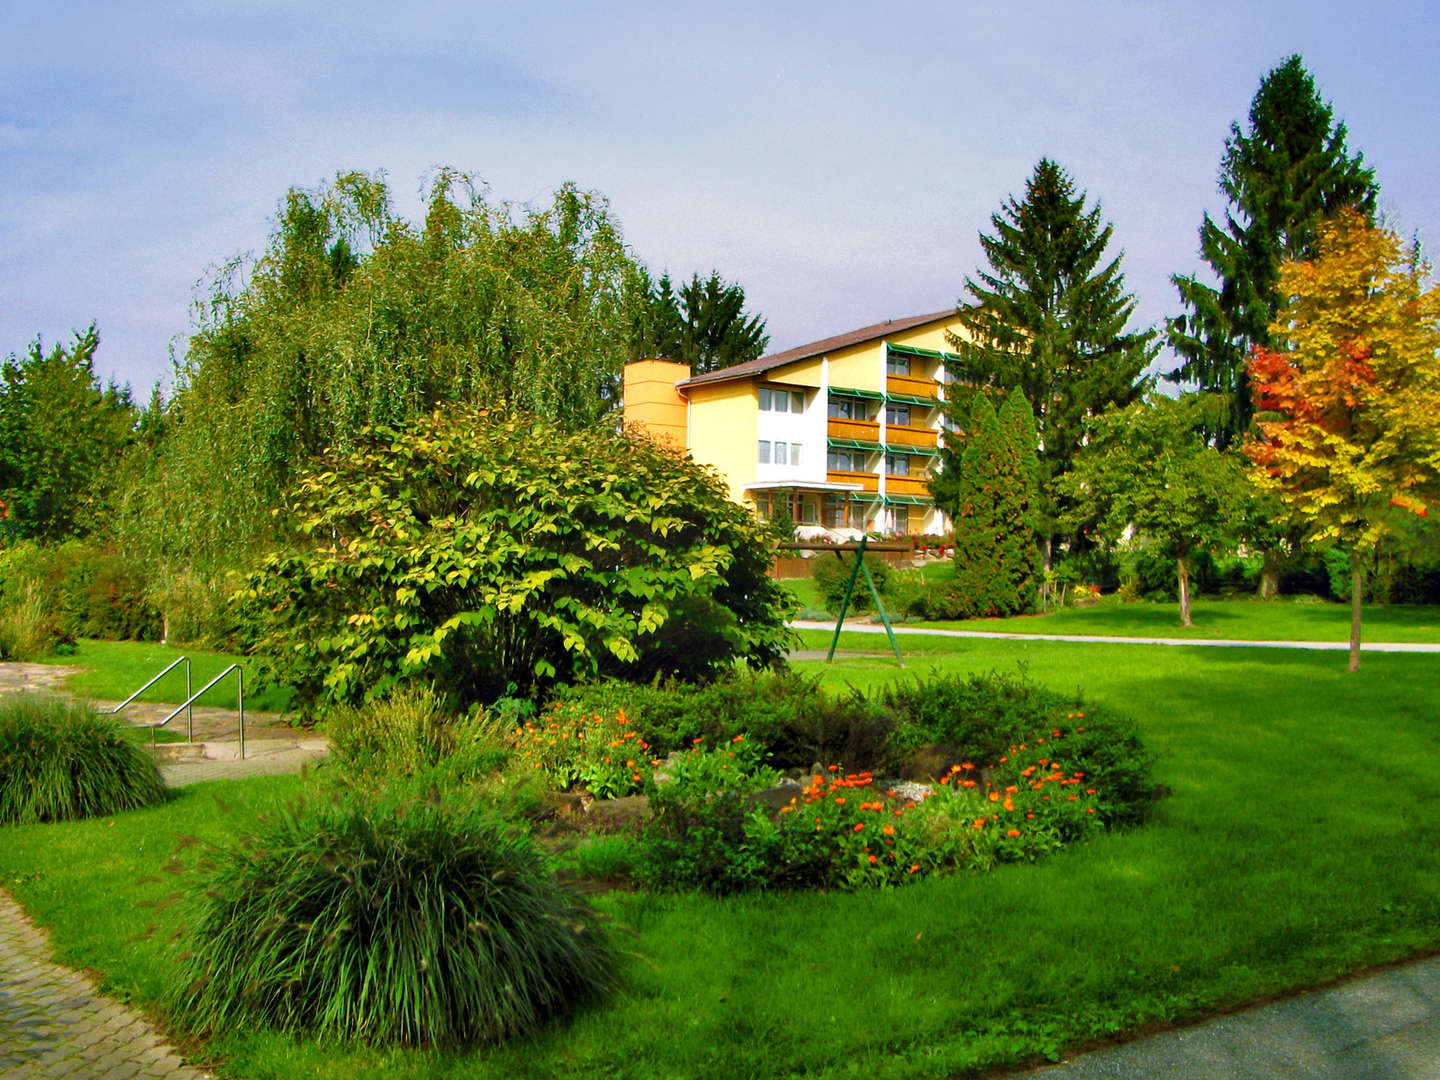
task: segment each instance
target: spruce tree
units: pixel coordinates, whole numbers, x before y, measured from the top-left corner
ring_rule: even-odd
[[[690,364],[693,374],[700,374],[759,358],[770,340],[762,316],[746,314],[744,289],[737,283],[725,282],[715,270],[704,280],[696,273],[676,290],[667,272],[648,288],[646,305],[637,327],[632,352],[637,356],[656,356]]]
[[[1142,373],[1154,354],[1153,331],[1129,332],[1125,329],[1137,303],[1125,290],[1119,257],[1104,261],[1113,227],[1103,222],[1098,204],[1088,211],[1070,176],[1055,161],[1040,159],[1020,201],[1012,196],[991,219],[994,235],[979,237],[990,267],[964,283],[972,299],[956,308],[962,331],[949,339],[958,359],[947,362],[951,382],[949,418],[961,430],[977,392],[999,401],[1017,386],[1032,408],[1039,432],[1038,485],[1034,522],[1047,567],[1060,533],[1059,518],[1063,509],[1055,482],[1068,471],[1081,444],[1084,421],[1113,404],[1127,404],[1143,391]],[[952,448],[943,464],[953,468],[956,454]]]
[[[1183,361],[1169,379],[1230,396],[1230,416],[1215,434],[1221,446],[1234,441],[1248,429],[1253,411],[1246,365],[1253,347],[1271,345],[1269,329],[1278,305],[1277,284],[1281,262],[1311,258],[1317,223],[1347,206],[1372,215],[1378,188],[1361,154],[1347,155],[1345,124],[1332,122],[1332,108],[1320,98],[1313,79],[1298,55],[1292,55],[1265,76],[1250,107],[1248,131],[1232,123],[1217,185],[1230,204],[1222,226],[1206,214],[1200,228],[1200,253],[1218,281],[1218,286],[1205,285],[1194,275],[1175,275],[1172,279],[1188,312],[1169,320],[1167,340]]]

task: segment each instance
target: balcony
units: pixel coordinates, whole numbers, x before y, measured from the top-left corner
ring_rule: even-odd
[[[865,421],[830,418],[828,422],[827,433],[828,438],[846,439],[879,444],[879,425],[877,421]]]
[[[938,399],[939,384],[935,380],[910,376],[888,374],[886,380],[886,393],[891,394],[897,394],[911,396],[926,399]]]
[[[912,495],[928,497],[930,494],[926,477],[920,476],[904,476],[886,475],[886,493],[894,495]]]
[[[878,492],[879,479],[877,475],[869,473],[831,471],[827,473],[827,481],[851,484],[859,484],[863,492]]]
[[[885,438],[887,445],[898,445],[928,448],[938,448],[938,432],[931,429],[901,426],[897,425],[889,425],[886,429],[886,434]]]

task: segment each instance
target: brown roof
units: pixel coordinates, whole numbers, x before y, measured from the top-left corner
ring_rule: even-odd
[[[938,312],[890,320],[725,368],[692,377],[677,384],[679,388],[759,375],[791,363],[826,354],[850,346],[882,338],[926,324],[954,316],[955,309],[951,308]]]

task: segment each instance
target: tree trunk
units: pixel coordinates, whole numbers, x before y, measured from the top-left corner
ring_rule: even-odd
[[[1352,549],[1351,556],[1351,627],[1348,672],[1358,672],[1360,658],[1361,632],[1361,616],[1364,572],[1363,565],[1358,552]]]
[[[1278,594],[1278,588],[1282,550],[1277,547],[1271,547],[1264,550],[1262,568],[1259,582],[1258,595],[1263,599],[1270,599]]]
[[[1177,558],[1177,572],[1181,627],[1192,627],[1190,609],[1188,563],[1186,557],[1181,556]]]

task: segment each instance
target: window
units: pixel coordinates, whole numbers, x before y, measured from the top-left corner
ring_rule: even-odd
[[[818,500],[813,496],[806,495],[801,497],[800,514],[800,524],[814,525],[818,523]]]
[[[865,402],[851,398],[831,396],[828,403],[828,416],[832,418],[854,420],[866,420],[868,411]]]
[[[759,440],[758,445],[758,464],[769,464],[771,461],[771,442],[768,440]]]
[[[910,471],[910,459],[908,455],[902,454],[886,454],[886,470],[887,474],[898,476],[908,476]]]
[[[865,504],[849,500],[845,494],[827,494],[825,498],[824,515],[824,525],[829,528],[843,528],[864,529]]]
[[[887,351],[886,369],[888,374],[904,376],[909,376],[911,371],[911,361],[909,357]]]
[[[804,412],[804,394],[799,391],[790,391],[766,387],[760,387],[757,394],[758,400],[758,408],[762,411],[770,411],[783,413],[792,412],[798,414]]]
[[[890,425],[905,426],[911,426],[911,407],[907,404],[886,404],[886,423]]]
[[[827,456],[827,469],[832,471],[849,472],[865,472],[864,454],[860,451],[846,450],[830,450]]]
[[[893,531],[897,534],[908,534],[909,530],[909,511],[911,509],[907,506],[897,506],[892,508]]]
[[[777,441],[773,445],[773,463],[776,465],[785,465],[788,463],[787,456],[788,443]]]
[[[792,443],[790,446],[790,464],[793,466],[798,466],[802,464],[801,455],[801,444],[796,444]]]

